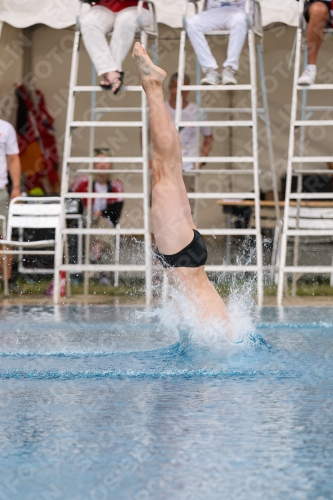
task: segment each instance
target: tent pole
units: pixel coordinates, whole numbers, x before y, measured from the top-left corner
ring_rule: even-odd
[[[23,57],[22,60],[22,79],[26,87],[29,81],[29,86],[28,90],[31,90],[31,83],[32,79],[27,76],[33,74],[32,67],[33,69],[32,58],[33,60],[33,55],[32,46],[33,48],[32,37],[33,27],[27,27],[22,30],[23,35],[25,40]]]

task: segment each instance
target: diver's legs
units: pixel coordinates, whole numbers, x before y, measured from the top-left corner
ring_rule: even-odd
[[[192,219],[190,207],[182,176],[182,158],[179,137],[165,104],[162,89],[162,85],[166,75],[164,70],[155,66],[140,43],[135,43],[133,51],[133,57],[148,99],[151,136],[153,147],[152,192],[152,224],[157,246],[162,254],[173,254],[179,252],[192,241],[195,226]]]

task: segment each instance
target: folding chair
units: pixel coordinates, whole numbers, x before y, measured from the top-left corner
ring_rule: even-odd
[[[8,297],[8,281],[6,255],[55,255],[60,225],[60,198],[56,197],[31,198],[27,197],[18,197],[11,200],[9,206],[7,238],[0,240],[2,247],[0,254],[5,256],[3,266],[4,294]],[[27,241],[17,241],[12,239],[13,228],[36,229],[55,229],[55,238],[49,240]],[[56,302],[58,296],[59,282],[59,273],[55,265],[54,274],[54,301]],[[49,247],[54,245],[54,250],[40,250],[41,247]],[[11,249],[7,247],[13,247],[18,249]]]

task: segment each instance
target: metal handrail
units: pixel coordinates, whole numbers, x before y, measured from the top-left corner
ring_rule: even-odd
[[[156,8],[154,2],[150,0],[139,0],[137,8],[138,23],[140,31],[143,31],[148,34],[153,36],[158,37],[158,25],[157,21]],[[144,6],[148,4],[148,9],[151,15],[152,23],[153,30],[149,30],[145,28],[143,21],[143,14]]]
[[[2,227],[2,238],[5,239],[6,239],[6,217],[2,215],[0,215],[0,219]],[[1,243],[1,238],[0,240],[0,245]]]

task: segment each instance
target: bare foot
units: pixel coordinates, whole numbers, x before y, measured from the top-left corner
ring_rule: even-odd
[[[166,72],[162,69],[154,65],[142,45],[137,41],[134,45],[132,56],[137,69],[140,76],[143,87],[149,83],[161,85],[166,77],[167,76]]]

